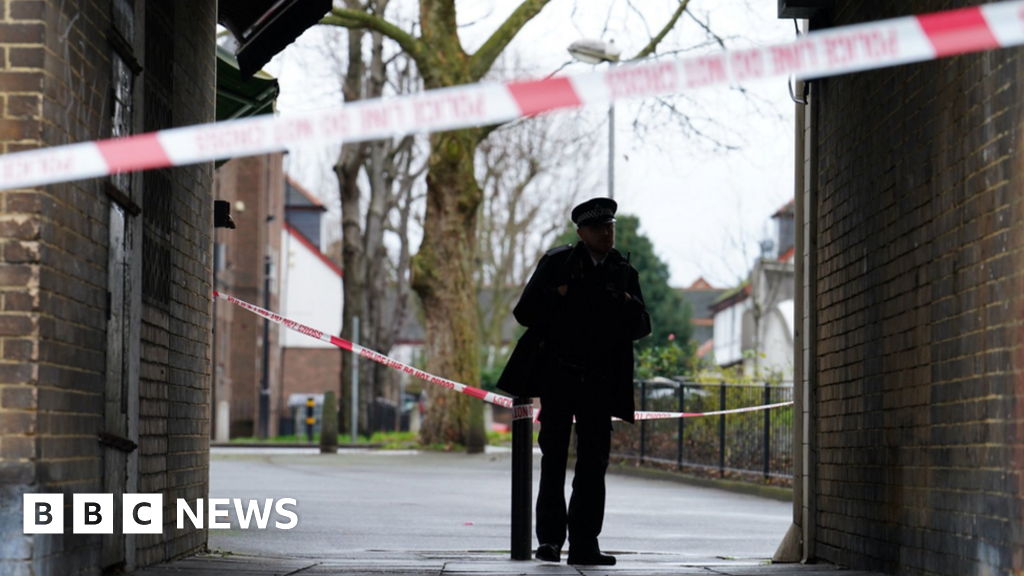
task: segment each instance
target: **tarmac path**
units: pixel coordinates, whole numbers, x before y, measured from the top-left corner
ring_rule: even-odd
[[[345,451],[333,456],[270,449],[252,450],[227,448],[212,450],[210,498],[295,498],[299,522],[294,529],[239,530],[235,511],[231,511],[232,530],[210,530],[209,548],[238,554],[322,558],[340,558],[354,555],[412,551],[495,553],[509,550],[511,456],[506,451],[470,456],[463,453],[396,451]],[[601,538],[602,549],[622,555],[642,555],[689,562],[711,562],[723,559],[770,559],[791,521],[792,504],[677,483],[609,474],[605,525]],[[535,463],[534,485],[539,481],[539,458]]]
[[[607,512],[601,542],[603,550],[617,554],[618,564],[613,567],[569,566],[563,562],[510,561],[510,453],[501,450],[475,456],[429,452],[349,451],[323,456],[312,449],[216,448],[211,450],[211,498],[265,499],[294,498],[299,522],[293,529],[240,530],[235,512],[231,512],[232,529],[209,531],[210,552],[133,572],[133,576],[532,576],[692,575],[731,576],[881,576],[827,565],[773,564],[767,563],[790,523],[791,503],[670,482],[609,473]],[[275,514],[270,521],[288,522]],[[535,460],[535,486],[540,463]]]

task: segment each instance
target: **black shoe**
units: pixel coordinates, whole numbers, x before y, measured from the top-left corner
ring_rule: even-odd
[[[551,562],[560,562],[560,547],[550,544],[540,544],[536,551],[535,557],[539,560]]]
[[[614,566],[616,563],[616,558],[610,555],[601,553],[599,549],[590,549],[583,551],[575,552],[570,548],[567,561],[568,565]]]

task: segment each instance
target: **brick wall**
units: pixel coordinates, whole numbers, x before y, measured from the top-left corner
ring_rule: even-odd
[[[292,348],[283,348],[283,363],[285,371],[283,377],[283,393],[279,416],[287,419],[291,414],[286,402],[291,394],[302,393],[320,394],[333,390],[336,395],[340,386],[341,358],[342,351],[336,348]],[[347,398],[343,405],[348,405]]]
[[[100,445],[97,434],[110,427],[108,345],[108,309],[111,206],[106,185],[113,179],[95,179],[33,189],[0,192],[0,521],[0,572],[7,574],[98,574],[105,563],[102,537],[81,535],[23,536],[21,522],[23,492],[62,492],[68,505],[73,493],[106,491],[112,449]],[[167,202],[172,224],[165,235],[167,298],[155,306],[150,300],[138,310],[142,363],[118,376],[139,382],[137,473],[128,480],[131,491],[164,492],[166,503],[177,497],[205,497],[208,491],[208,406],[210,322],[209,286],[212,229],[211,164],[167,171],[171,184]],[[112,48],[106,33],[115,25],[111,0],[2,0],[0,10],[0,153],[109,137],[113,133]],[[135,41],[135,55],[145,69],[173,69],[175,91],[171,113],[175,125],[211,121],[214,113],[214,0],[171,3],[168,18],[176,34],[172,61],[147,61],[143,44]],[[129,538],[128,562],[143,565],[193,552],[206,544],[204,531],[175,531],[172,527],[161,536]],[[123,205],[149,208],[148,180],[135,175]],[[148,8],[160,3],[135,1],[137,41],[144,37],[141,26]],[[134,105],[143,106],[142,92],[149,74],[136,77]],[[128,115],[140,119],[148,114],[139,108]]]
[[[284,188],[283,153],[233,159],[218,169],[216,193],[218,199],[230,201],[233,205],[232,214],[237,229],[220,229],[217,233],[218,242],[225,246],[226,268],[217,278],[219,289],[242,300],[263,307],[280,312],[279,288],[282,224],[284,220]],[[218,351],[218,364],[223,368],[219,402],[223,399],[229,403],[230,437],[258,436],[259,401],[263,375],[263,339],[264,319],[221,300],[218,305]],[[271,322],[269,329],[268,384],[270,404],[269,436],[277,435],[277,419],[273,417],[277,410],[281,395],[279,327]],[[273,264],[268,302],[264,300],[265,260],[269,255]]]
[[[1020,574],[1024,567],[1024,433],[1024,344],[1021,340],[1024,215],[1022,200],[1022,51],[1002,50],[814,82],[812,89],[817,150],[817,201],[817,347],[815,512],[817,557],[842,565],[897,574]],[[882,3],[838,0],[829,25],[842,25],[969,4],[967,2]]]
[[[31,539],[21,534],[21,496],[35,480],[36,455],[39,448],[38,382],[40,283],[40,243],[43,199],[37,191],[2,191],[0,195],[0,248],[4,257],[0,267],[0,419],[0,569],[13,571],[28,570],[32,552]],[[38,58],[45,42],[42,5],[0,3],[0,154],[38,147],[42,137],[42,100],[44,72]],[[23,55],[36,55],[35,66],[25,66]],[[19,251],[22,257],[10,262]]]
[[[94,570],[98,563],[98,538],[82,536],[23,536],[21,528],[22,492],[74,492],[101,492],[101,451],[95,436],[102,424],[104,377],[107,214],[108,204],[97,180],[35,189],[2,192],[3,210],[0,227],[4,257],[0,269],[2,290],[0,384],[0,538],[0,571],[7,573],[72,573]],[[94,29],[107,26],[107,11],[92,2],[81,2],[62,11],[49,2],[0,2],[2,74],[3,119],[0,128],[0,150],[4,153],[92,138],[100,132],[102,96],[110,82],[89,83],[88,76],[110,77],[108,50]],[[70,23],[78,15],[78,26]]]
[[[168,280],[170,289],[165,300],[143,277],[142,343],[140,387],[140,492],[164,492],[164,535],[138,539],[138,565],[146,565],[194,552],[206,546],[207,530],[175,529],[174,501],[178,498],[188,499],[194,507],[196,498],[206,498],[208,492],[211,318],[212,218],[213,163],[152,172],[145,194],[169,188],[171,199],[167,205],[171,215],[171,232],[162,236],[170,257],[164,269],[154,271],[156,283]],[[146,130],[163,128],[161,120],[177,126],[213,121],[215,114],[215,92],[216,74],[215,43],[216,1],[204,0],[197,2],[146,2],[145,30],[148,67],[155,76],[157,68],[167,67],[166,39],[156,32],[163,26],[169,26],[173,40],[171,56],[175,62],[156,90],[172,90],[165,100],[170,104],[170,117],[162,119],[149,106]],[[159,225],[147,224],[144,234],[160,237]],[[162,176],[170,182],[169,186],[157,184]],[[152,91],[144,96],[154,99]]]

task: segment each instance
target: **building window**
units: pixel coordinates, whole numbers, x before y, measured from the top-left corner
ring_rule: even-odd
[[[112,4],[111,27],[107,33],[107,39],[112,51],[112,86],[111,137],[125,137],[134,133],[133,108],[135,77],[142,71],[135,57],[133,44],[134,40],[134,0],[114,0]],[[109,182],[114,189],[114,198],[123,203],[131,203],[131,192],[132,172],[121,172],[111,176]]]

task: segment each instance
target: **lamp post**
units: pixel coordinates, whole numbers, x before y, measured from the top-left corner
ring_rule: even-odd
[[[574,59],[581,62],[595,65],[605,61],[612,65],[619,61],[621,50],[615,47],[613,42],[606,42],[594,39],[583,39],[573,42],[567,49]],[[608,188],[608,197],[614,199],[615,111],[614,101],[609,104],[608,117],[609,121]]]

